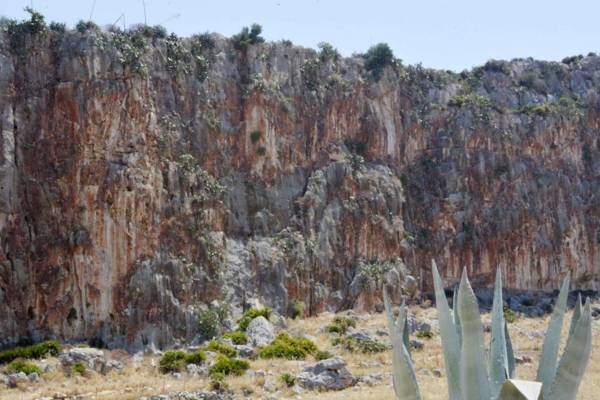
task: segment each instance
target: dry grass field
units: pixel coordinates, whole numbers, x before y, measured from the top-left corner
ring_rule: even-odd
[[[279,376],[285,372],[294,374],[301,371],[303,362],[279,360],[256,360],[251,362],[251,371],[263,370],[266,376],[258,376],[249,371],[245,376],[227,379],[230,387],[235,390],[235,398],[268,398],[351,400],[378,400],[393,399],[391,380],[387,374],[391,371],[390,352],[368,355],[352,353],[333,348],[331,343],[332,335],[321,331],[323,326],[332,320],[333,314],[325,314],[318,317],[288,322],[288,331],[294,334],[303,333],[313,335],[320,349],[327,349],[341,356],[347,361],[350,371],[356,376],[374,373],[385,373],[385,379],[371,386],[361,383],[354,387],[340,392],[311,392],[295,393],[280,381]],[[179,380],[158,371],[158,356],[148,356],[140,363],[135,363],[123,352],[113,352],[112,357],[122,360],[126,365],[123,371],[111,373],[105,376],[93,374],[87,377],[69,377],[59,368],[52,372],[45,374],[39,382],[13,389],[0,388],[0,398],[4,400],[26,400],[44,398],[103,399],[136,399],[142,396],[208,389],[208,379],[188,376],[185,372]],[[424,340],[424,349],[412,353],[423,400],[447,400],[445,372],[443,377],[437,377],[431,372],[437,369],[444,369],[440,340],[437,330],[434,325],[434,338]],[[536,319],[520,318],[509,326],[517,357],[530,356],[533,362],[518,364],[516,376],[520,379],[534,379],[537,367],[537,362],[549,317]],[[600,320],[593,323],[593,338],[594,352],[578,396],[578,400],[597,400],[600,395]],[[363,321],[358,321],[358,328],[373,331],[386,326],[383,314],[373,314]],[[434,308],[424,309],[412,306],[411,312],[419,317],[436,321],[436,312]],[[568,330],[568,320],[565,321],[563,338]],[[484,322],[489,322],[489,314],[484,314]],[[267,391],[263,386],[273,386]]]

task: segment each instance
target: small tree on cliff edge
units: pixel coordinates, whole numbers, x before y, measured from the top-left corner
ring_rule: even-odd
[[[363,56],[365,60],[365,68],[377,82],[380,79],[385,67],[391,65],[395,62],[395,58],[393,52],[387,43],[379,43],[369,48],[367,52]]]
[[[235,48],[239,50],[243,50],[247,49],[249,45],[252,45],[265,42],[264,37],[260,36],[262,32],[262,25],[256,24],[252,24],[250,28],[246,27],[242,28],[241,32],[231,37]]]

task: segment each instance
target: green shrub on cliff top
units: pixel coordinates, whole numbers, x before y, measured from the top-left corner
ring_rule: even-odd
[[[15,20],[8,20],[6,24],[3,28],[3,32],[7,36],[9,44],[9,48],[12,53],[21,56],[25,55],[27,45],[25,40],[28,35],[44,35],[47,33],[48,29],[43,15],[26,6],[25,11],[30,15],[30,19],[19,22]]]
[[[380,43],[368,49],[367,53],[363,56],[365,60],[365,68],[375,80],[379,80],[385,68],[386,67],[393,64],[395,60],[392,49],[385,43]]]
[[[250,28],[246,27],[243,27],[239,34],[234,35],[231,39],[235,48],[238,50],[245,50],[251,45],[261,43],[265,41],[263,37],[260,36],[262,32],[262,26],[255,23]]]

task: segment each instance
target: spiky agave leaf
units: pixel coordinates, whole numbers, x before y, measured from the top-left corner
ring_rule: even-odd
[[[578,293],[578,296],[577,301],[574,308],[569,331],[569,336],[571,336],[575,327],[577,321],[580,317],[582,313],[583,306],[582,304],[581,293]]]
[[[501,390],[504,382],[510,375],[509,368],[505,322],[503,309],[502,282],[501,271],[498,267],[496,274],[496,279],[494,293],[492,312],[491,334],[490,353],[490,377],[490,385],[493,398],[497,397]]]
[[[509,371],[508,376],[511,380],[514,376],[516,365],[516,361],[515,359],[513,346],[510,337],[508,329],[508,325],[505,321],[504,327],[505,325],[505,333],[507,353],[508,361],[508,365]]]
[[[406,323],[406,308],[403,303],[398,318],[394,320],[389,297],[384,289],[384,304],[388,321],[389,328],[392,345],[393,376],[393,383],[395,395],[397,400],[421,400],[418,386],[411,359],[403,340],[404,332],[407,328]]]
[[[454,289],[453,296],[453,313],[452,311],[454,324],[458,335],[459,344],[462,345],[462,336],[459,316],[458,315],[458,293],[459,285],[457,284]]]
[[[437,309],[445,363],[449,392],[449,400],[461,400],[460,383],[460,371],[459,367],[460,355],[460,343],[456,327],[453,320],[444,290],[443,283],[439,274],[436,263],[432,259],[432,271]],[[455,301],[454,305],[455,313],[457,309],[457,305]]]
[[[491,399],[490,385],[484,358],[483,332],[480,314],[477,300],[467,277],[465,268],[461,281],[458,297],[458,310],[462,331],[462,339],[464,344],[461,348],[460,365],[460,381],[462,396],[462,400],[487,400]]]
[[[568,341],[558,367],[556,374],[549,391],[549,395],[544,399],[551,400],[575,400],[578,388],[585,372],[590,357],[592,346],[592,330],[591,325],[592,319],[590,302],[588,297],[582,313],[574,328],[573,332]]]
[[[542,347],[542,352],[539,363],[536,380],[543,384],[544,397],[548,399],[549,390],[555,375],[562,327],[567,301],[570,281],[570,277],[568,274],[564,280],[554,308],[547,332]]]
[[[389,331],[390,336],[391,336],[396,332],[392,332],[397,329],[397,322],[393,315],[393,311],[392,311],[390,298],[386,288],[384,287],[383,291],[384,301],[384,305]]]
[[[403,337],[403,343],[412,361],[412,357],[410,349],[409,329],[408,320],[408,312],[406,312],[405,315],[405,320],[404,325],[405,323],[405,330],[404,328],[402,339]]]
[[[383,293],[384,295],[384,305],[389,328],[391,330],[393,326],[396,330],[399,324],[398,319],[394,319],[393,312],[391,306],[391,302],[386,288],[384,287]],[[408,325],[408,313],[404,313],[404,323],[407,328],[404,332],[402,336],[404,344],[410,356],[410,345]],[[392,334],[390,331],[390,336]]]

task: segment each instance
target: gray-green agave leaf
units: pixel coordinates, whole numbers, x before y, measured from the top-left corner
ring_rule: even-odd
[[[454,324],[458,335],[459,344],[462,345],[462,336],[459,316],[458,315],[458,291],[459,287],[458,283],[455,287],[453,294],[453,312],[452,312]]]
[[[591,305],[588,299],[580,317],[576,323],[571,336],[570,336],[561,359],[553,382],[549,388],[549,395],[545,396],[546,400],[575,400],[579,386],[581,382],[591,354],[592,346],[592,331],[591,324],[592,320],[591,311]]]
[[[570,281],[570,277],[567,275],[564,280],[554,308],[547,332],[543,344],[536,380],[543,384],[544,397],[548,399],[549,390],[555,375],[560,342],[561,333],[567,302]]]
[[[406,308],[403,303],[398,318],[394,320],[389,297],[384,289],[384,304],[388,321],[389,328],[392,345],[393,383],[395,395],[397,400],[419,400],[421,399],[417,381],[410,356],[404,342],[404,333],[408,328],[406,324]]]
[[[575,305],[572,317],[569,332],[569,337],[573,333],[576,323],[580,317],[582,313],[583,308],[581,296],[581,293],[578,293],[578,296],[577,301]]]
[[[513,346],[510,337],[508,329],[508,325],[505,321],[505,333],[506,343],[508,362],[509,373],[508,376],[511,380],[514,376],[516,366],[516,362],[514,354]]]
[[[439,274],[436,263],[432,259],[432,270],[436,303],[443,349],[450,400],[461,400],[460,381],[460,370],[459,366],[460,360],[460,341],[450,308],[448,304],[444,289],[443,283]],[[455,312],[458,304],[454,302]]]
[[[462,395],[462,400],[486,400],[491,399],[490,385],[484,355],[483,331],[477,299],[472,289],[466,273],[466,269],[464,269],[458,296],[458,310],[462,331],[462,343],[460,361],[460,383]]]
[[[501,270],[497,269],[492,312],[491,334],[490,353],[490,384],[492,395],[494,398],[499,394],[506,379],[510,377],[509,359],[507,342],[511,339],[507,339],[507,334],[506,323],[504,318]]]

